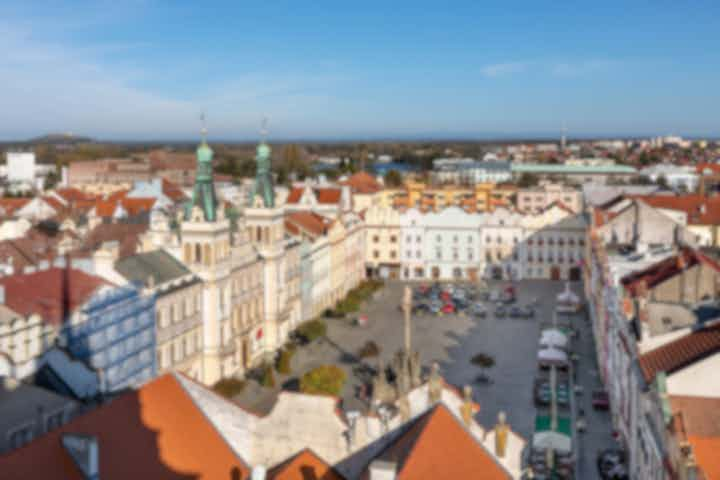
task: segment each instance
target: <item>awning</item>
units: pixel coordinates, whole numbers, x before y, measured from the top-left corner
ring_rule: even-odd
[[[549,448],[561,452],[571,452],[571,438],[568,436],[558,432],[552,431],[543,431],[541,432],[536,432],[533,436],[532,446],[536,449],[545,450]]]
[[[555,365],[566,364],[568,359],[566,353],[558,349],[554,348],[549,348],[538,351],[538,361],[543,364],[548,365]]]
[[[560,330],[555,328],[542,330],[539,344],[544,347],[555,347],[564,348],[567,346],[568,340],[567,336]]]

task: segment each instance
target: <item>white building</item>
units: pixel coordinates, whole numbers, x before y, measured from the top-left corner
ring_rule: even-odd
[[[34,184],[36,175],[36,157],[34,152],[7,152],[6,155],[7,165],[7,169],[6,173],[8,181],[12,183],[29,183]]]
[[[653,182],[657,183],[660,177],[664,177],[668,186],[674,189],[684,189],[689,192],[694,191],[697,187],[699,178],[695,167],[691,166],[669,164],[667,163],[662,163],[649,166],[644,168],[639,171],[640,175],[647,177]]]

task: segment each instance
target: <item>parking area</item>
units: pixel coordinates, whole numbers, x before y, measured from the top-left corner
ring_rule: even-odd
[[[484,301],[485,316],[472,315],[473,302],[468,302],[464,311],[439,315],[423,311],[412,315],[412,348],[420,352],[421,362],[425,367],[437,362],[446,381],[457,386],[472,385],[474,399],[482,406],[477,418],[486,427],[494,426],[499,411],[505,411],[512,428],[526,439],[532,438],[535,422],[535,410],[533,400],[533,386],[537,373],[538,340],[541,328],[551,325],[557,296],[565,287],[565,283],[545,280],[525,280],[514,283],[516,300],[512,305],[525,306],[535,304],[533,317],[510,317],[509,310],[500,319],[496,314],[496,302]],[[367,317],[367,324],[361,327],[349,319],[327,319],[327,336],[299,349],[292,361],[294,378],[279,378],[275,391],[251,384],[237,400],[258,411],[267,411],[272,404],[274,396],[283,383],[291,384],[296,377],[317,366],[330,363],[341,366],[349,375],[343,394],[344,407],[351,409],[365,409],[368,405],[359,393],[365,378],[357,372],[359,364],[376,367],[381,360],[387,366],[397,350],[403,347],[403,316],[400,307],[405,282],[387,282],[359,312]],[[593,412],[590,402],[590,392],[599,386],[590,329],[581,315],[572,321],[578,325],[579,339],[578,381],[586,393],[577,401],[587,413],[587,432],[579,439],[581,460],[577,478],[597,478],[594,463],[596,451],[609,446],[611,428],[608,412]],[[490,381],[477,381],[483,370],[471,363],[472,357],[480,353],[493,357],[494,365],[485,371]],[[359,360],[356,354],[367,341],[374,341],[379,346],[379,356]],[[503,291],[509,283],[489,281],[487,288],[491,291]],[[430,296],[416,299],[414,304],[430,302]],[[572,289],[580,295],[582,289],[578,282]]]

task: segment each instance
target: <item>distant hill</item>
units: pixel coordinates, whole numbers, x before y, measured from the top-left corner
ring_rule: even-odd
[[[27,143],[32,144],[55,145],[66,145],[71,144],[90,143],[94,141],[90,137],[79,136],[65,133],[67,134],[48,134],[27,140]]]

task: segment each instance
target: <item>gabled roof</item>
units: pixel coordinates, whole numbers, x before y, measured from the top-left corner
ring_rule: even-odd
[[[345,480],[345,478],[310,449],[304,449],[283,462],[270,469],[267,473],[267,480]]]
[[[350,186],[353,192],[353,193],[364,194],[371,194],[382,190],[382,187],[375,177],[364,171],[360,171],[349,177],[344,183]]]
[[[342,194],[342,189],[331,187],[324,187],[320,188],[313,188],[312,191],[318,203],[323,204],[336,204],[340,202]],[[294,187],[288,195],[286,203],[293,204],[299,202],[305,190],[305,187]]]
[[[116,270],[124,277],[130,281],[138,281],[144,284],[149,276],[153,276],[154,282],[158,285],[177,279],[190,274],[191,272],[188,268],[164,250],[154,250],[156,251],[147,252],[125,257],[117,261],[115,265]]]
[[[670,374],[720,351],[720,322],[697,330],[644,354],[640,358],[640,366],[646,381],[651,382],[660,371]]]
[[[142,235],[148,228],[148,224],[122,223],[101,223],[88,233],[83,242],[83,249],[86,251],[92,251],[100,247],[103,243],[113,241],[119,242],[120,248],[120,258],[131,255],[136,253],[140,235]]]
[[[625,289],[633,296],[638,295],[641,286],[644,282],[646,289],[651,289],[683,271],[701,263],[708,265],[720,273],[720,265],[703,254],[695,250],[688,248],[682,248],[677,254],[667,258],[644,269],[632,273],[622,278],[621,282]]]
[[[302,212],[293,212],[286,215],[285,220],[286,227],[290,233],[297,234],[301,231],[307,234],[315,236],[319,236],[327,234],[328,230],[333,222],[328,218],[313,212]]]
[[[67,188],[60,188],[55,190],[55,193],[64,199],[66,202],[71,203],[81,201],[88,201],[93,200],[93,196],[87,194],[80,190],[76,188],[69,187]]]
[[[18,210],[22,208],[29,203],[33,199],[29,198],[20,198],[0,197],[0,214],[3,214],[7,216],[12,216]]]
[[[458,419],[443,404],[439,404],[415,420],[408,429],[389,445],[376,459],[394,462],[397,466],[397,480],[438,479],[466,479],[505,480],[512,477],[482,445],[475,440]]]
[[[681,211],[687,214],[687,223],[691,225],[712,225],[720,223],[720,196],[712,196],[708,197],[697,194],[690,194],[686,195],[657,195],[633,196],[632,198],[638,199],[651,206],[658,209],[673,210]]]
[[[720,398],[715,398],[691,396],[673,396],[669,397],[673,413],[676,435],[681,435],[680,440],[687,439],[692,447],[695,459],[707,479],[713,479],[720,478],[720,457],[718,453],[720,449]]]
[[[176,202],[180,202],[188,199],[179,186],[172,182],[163,178],[162,181],[162,188],[163,194],[167,196],[171,201]]]
[[[24,317],[33,314],[39,314],[45,322],[54,325],[60,325],[65,319],[67,315],[87,302],[103,285],[111,285],[101,278],[76,269],[50,268],[27,274],[17,274],[0,278],[0,284],[5,290],[5,305]]]
[[[166,374],[138,389],[127,393],[107,404],[79,417],[23,447],[0,458],[0,470],[5,478],[41,478],[47,480],[81,480],[83,476],[61,444],[61,435],[69,433],[93,436],[97,438],[99,449],[99,478],[103,480],[150,479],[246,479],[250,470],[234,452],[193,401],[174,375]]]

